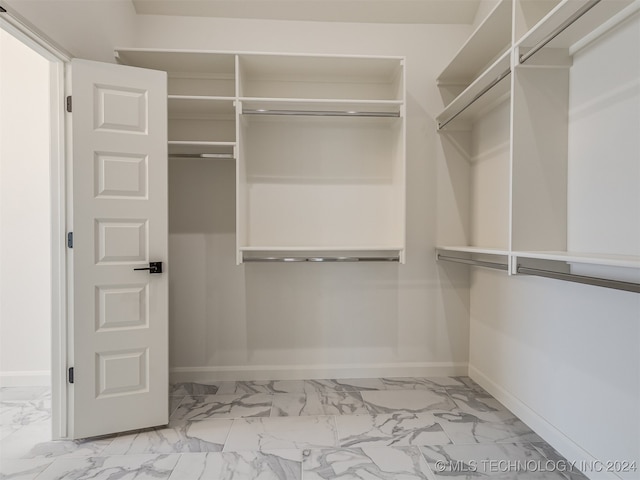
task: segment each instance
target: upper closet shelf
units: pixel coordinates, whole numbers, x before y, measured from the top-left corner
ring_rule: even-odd
[[[486,70],[445,108],[436,119],[438,130],[442,130],[449,125],[449,129],[467,129],[473,120],[509,96],[510,92],[510,82],[504,80],[510,73],[510,54],[508,50]]]
[[[457,84],[469,85],[482,71],[490,63],[509,48],[511,43],[511,26],[512,4],[511,0],[501,0],[471,35],[437,79],[438,85]]]
[[[243,98],[303,99],[372,100],[404,100],[404,79],[403,70],[404,60],[400,57],[351,57],[307,56],[272,54],[245,54],[238,57],[238,74],[239,96]]]
[[[535,25],[518,43],[520,63],[524,63],[538,51],[544,47],[549,48],[567,48],[576,50],[604,32],[628,16],[633,11],[640,9],[640,2],[632,0],[564,0]]]
[[[223,116],[232,116],[235,114],[234,97],[195,96],[177,95],[168,95],[168,113],[169,117],[203,118]]]
[[[159,70],[170,72],[209,75],[216,75],[225,74],[231,76],[235,76],[235,54],[219,52],[180,50],[163,50],[139,48],[141,49],[115,49],[115,56],[119,63],[144,68]]]
[[[241,98],[242,114],[257,115],[302,115],[325,116],[350,116],[355,117],[359,116],[372,117],[401,117],[403,113],[403,102],[399,100],[356,100],[334,99],[304,99],[282,98]]]

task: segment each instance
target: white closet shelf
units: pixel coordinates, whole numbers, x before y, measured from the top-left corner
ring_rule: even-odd
[[[448,65],[436,79],[439,86],[450,84],[470,84],[478,75],[484,67],[510,47],[511,37],[511,26],[512,4],[511,0],[501,0],[479,25],[460,49]]]
[[[576,48],[579,44],[608,30],[608,21],[613,25],[621,19],[628,17],[628,12],[623,12],[626,8],[635,3],[632,8],[638,9],[640,5],[632,0],[563,0],[531,29],[517,44],[520,50],[520,54],[526,54],[529,49],[535,48],[544,43],[547,48]],[[567,23],[581,13],[583,14],[567,27]]]
[[[187,155],[218,154],[233,155],[235,150],[236,142],[217,142],[195,141],[168,141],[169,158],[173,155]]]
[[[405,57],[334,56],[323,55],[274,54],[266,53],[255,54],[247,53],[240,56],[240,67],[244,77],[249,81],[264,80],[304,81],[323,82],[373,83],[393,83],[396,79]]]
[[[118,63],[151,69],[180,73],[223,75],[235,76],[235,61],[236,55],[228,52],[181,50],[172,49],[167,50],[140,48],[117,48],[114,53]]]
[[[403,116],[403,100],[363,100],[341,99],[308,99],[286,98],[269,98],[241,97],[242,113],[255,112],[266,114],[270,112],[299,112],[303,114],[311,112],[328,113],[332,112],[346,116],[356,116],[360,113],[370,117],[378,113],[384,116],[394,115],[398,117]]]
[[[227,116],[232,119],[232,117],[235,113],[235,97],[198,96],[194,95],[189,96],[185,95],[168,95],[168,113],[170,118],[182,117],[185,118],[201,118]]]
[[[292,262],[306,261],[311,262],[339,262],[362,261],[397,262],[403,262],[403,254],[404,248],[387,246],[343,247],[311,246],[307,247],[279,246],[247,246],[239,248],[243,261],[248,262],[254,261],[265,262],[273,261]]]
[[[479,254],[488,255],[505,256],[509,255],[509,251],[504,249],[487,247],[463,246],[439,246],[435,248],[439,251],[455,253]]]
[[[438,130],[446,129],[449,124],[448,129],[467,129],[469,124],[505,99],[510,96],[510,82],[505,79],[510,74],[510,52],[506,52],[499,58],[445,108],[436,118]]]
[[[640,268],[640,256],[603,254],[597,253],[587,253],[564,251],[512,251],[512,256],[516,258],[522,258],[557,261],[565,262],[615,267]]]
[[[491,248],[455,246],[442,246],[436,248],[436,260],[441,261],[488,268],[505,271],[508,271],[509,259],[508,261],[509,251],[496,248]]]

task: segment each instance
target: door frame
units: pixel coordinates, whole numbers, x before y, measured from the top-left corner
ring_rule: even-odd
[[[67,147],[68,121],[65,106],[67,68],[72,56],[18,14],[3,5],[6,12],[0,12],[0,27],[50,62],[50,128],[49,171],[51,195],[50,200],[50,211],[51,229],[50,234],[51,256],[51,377],[52,399],[52,436],[54,440],[68,437],[68,397],[67,384],[68,346],[71,321],[68,305],[69,283],[72,272],[68,263],[66,241],[66,232],[72,230],[68,227],[72,218],[67,187],[70,183],[70,158]]]

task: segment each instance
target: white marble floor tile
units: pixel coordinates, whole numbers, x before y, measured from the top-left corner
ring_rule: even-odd
[[[159,454],[195,452],[217,452],[222,451],[233,421],[229,419],[216,419],[191,422],[172,428],[157,428],[121,435],[116,438],[103,450],[102,455],[140,454],[144,453]]]
[[[219,418],[231,418],[252,417],[269,416],[272,404],[272,396],[268,394],[239,394],[199,396],[189,396],[185,397],[170,418],[171,426],[181,422],[199,420],[203,420]]]
[[[471,390],[448,390],[449,395],[457,406],[457,410],[473,415],[486,421],[498,421],[498,422],[515,418],[515,415],[497,400],[493,397],[487,394],[480,394]]]
[[[348,392],[326,392],[316,394],[319,398],[323,411],[324,415],[351,415],[368,414],[368,410],[364,403],[362,396],[360,392]]]
[[[324,391],[305,394],[278,394],[273,396],[273,405],[271,413],[271,417],[286,416],[317,415],[345,415],[368,414],[368,411],[359,392],[346,392]]]
[[[548,443],[544,442],[545,443],[532,443],[532,446],[542,455],[554,465],[557,466],[557,470],[563,470],[567,480],[588,480],[588,477],[578,470],[578,465],[573,465],[567,460]],[[634,472],[636,475],[638,472]]]
[[[414,413],[428,413],[434,410],[443,410],[448,411],[455,408],[454,402],[445,394],[432,391],[422,390],[388,390],[384,391],[365,391],[361,392],[364,401],[371,414]]]
[[[159,480],[168,479],[180,456],[179,454],[161,455],[144,454],[146,455],[130,455],[60,459],[56,460],[37,477],[38,480],[83,479],[100,480]]]
[[[50,392],[50,388],[45,386],[37,386],[33,387],[0,387],[0,401],[32,400],[41,398]]]
[[[181,456],[169,480],[302,480],[302,455],[300,451],[288,451],[284,450],[272,453],[251,451],[220,453],[185,454]]]
[[[368,447],[355,449],[326,449],[303,452],[303,480],[377,480],[427,480],[429,470],[425,460],[417,447]]]
[[[407,446],[430,445],[443,445],[452,443],[432,414],[382,414],[375,415],[337,416],[336,420],[338,435],[338,440],[341,447],[346,448],[373,446]]]
[[[453,386],[462,387],[465,385],[451,377],[391,377],[387,378],[382,378],[381,380],[386,390],[427,390],[436,391],[440,393],[444,393],[446,387]]]
[[[228,452],[247,450],[258,450],[263,451],[285,449],[300,449],[330,447],[337,446],[337,438],[334,417],[330,416],[301,416],[297,417],[280,417],[236,419],[233,424],[223,451]]]
[[[323,415],[324,413],[319,395],[299,393],[294,393],[290,394],[277,394],[273,395],[273,399],[272,408],[270,416],[273,417],[298,416]]]
[[[47,421],[51,421],[51,400],[42,398],[40,399],[25,401],[4,401],[0,402],[0,426],[6,426],[10,425],[15,426],[24,426],[35,423]]]
[[[479,443],[510,443],[533,442],[543,442],[543,440],[521,421],[515,417],[494,422],[485,420],[464,412],[454,411],[456,412],[435,413],[436,418],[445,432],[455,444],[459,445]]]
[[[0,441],[1,441],[10,435],[14,433],[22,427],[21,425],[10,424],[8,425],[0,425]]]
[[[435,479],[440,480],[480,478],[530,480],[566,480],[563,474],[556,468],[529,443],[520,444],[506,444],[429,446],[424,446],[420,448],[429,465]]]
[[[113,437],[71,441],[67,440],[51,441],[51,427],[48,422],[25,426],[7,437],[0,442],[0,454],[3,459],[8,458],[16,459],[21,458],[27,459],[46,458],[79,457],[99,455],[109,443],[113,442]]]
[[[33,480],[46,468],[53,462],[53,459],[2,459],[0,462],[0,478],[4,480]]]
[[[277,394],[294,393],[304,393],[304,380],[278,380],[276,381],[231,381],[221,382],[220,388],[217,394],[240,394],[263,393]]]
[[[304,390],[306,393],[323,392],[329,392],[334,391],[338,392],[361,391],[384,390],[385,387],[381,379],[375,378],[366,378],[364,379],[330,379],[308,380],[304,381]]]
[[[175,411],[178,407],[179,405],[185,397],[186,396],[170,396],[169,399],[169,416],[171,416]]]
[[[484,389],[478,384],[469,377],[467,376],[459,376],[455,377],[450,377],[455,381],[461,384],[460,386],[456,385],[451,385],[446,388],[459,389],[464,389],[471,390],[478,394],[483,395],[489,395],[485,389]]]
[[[170,395],[174,396],[201,395],[212,395],[218,393],[221,382],[202,383],[190,382],[183,382],[181,383],[172,384],[170,390]]]

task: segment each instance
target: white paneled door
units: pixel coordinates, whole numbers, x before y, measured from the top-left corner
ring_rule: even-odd
[[[73,369],[73,383],[69,385],[69,437],[82,438],[165,424],[168,420],[168,300],[167,120],[166,73],[124,66],[79,60],[74,60],[71,65],[72,93],[72,193],[73,247],[70,251],[73,275],[70,365]],[[162,262],[163,273],[152,273],[149,262]]]

